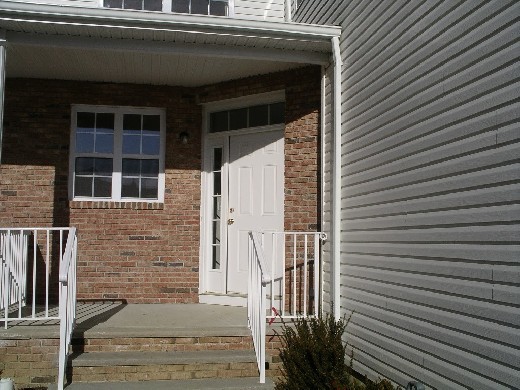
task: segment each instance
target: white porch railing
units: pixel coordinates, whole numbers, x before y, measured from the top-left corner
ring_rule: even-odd
[[[326,239],[326,234],[318,232],[275,232],[269,233],[249,232],[249,259],[248,322],[252,333],[260,376],[260,383],[265,383],[265,340],[267,319],[292,319],[303,316],[319,316],[321,293],[320,262],[321,242]]]
[[[6,330],[9,322],[24,321],[28,320],[37,321],[59,320],[60,328],[60,346],[58,362],[59,366],[58,381],[58,389],[63,390],[67,356],[75,320],[76,296],[76,267],[77,237],[75,228],[14,228],[10,229],[0,228],[0,235],[0,311],[3,311],[3,319]],[[51,314],[54,301],[59,301],[59,309],[58,316]]]
[[[18,303],[18,317],[22,316],[22,308],[26,305],[27,295],[27,262],[23,260],[27,258],[29,233],[22,231],[0,230],[0,258],[1,262],[0,273],[0,289],[1,293],[0,310],[4,310],[5,327],[7,330],[7,320],[9,308]]]

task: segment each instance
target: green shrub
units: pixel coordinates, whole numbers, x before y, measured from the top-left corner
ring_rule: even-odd
[[[394,386],[386,379],[380,379],[376,382],[372,382],[365,377],[364,381],[357,380],[351,375],[352,369],[345,360],[347,344],[342,341],[342,337],[350,318],[336,321],[330,312],[325,317],[313,318],[299,318],[292,324],[283,323],[281,338],[283,347],[280,351],[280,358],[282,362],[282,375],[275,385],[275,390],[395,390]]]
[[[282,376],[275,386],[275,390],[317,389],[331,389],[336,390],[352,388],[352,381],[348,371],[348,366],[345,361],[346,345],[342,341],[342,336],[348,323],[346,319],[336,321],[331,313],[322,318],[298,318],[293,325],[283,324],[281,336],[283,347],[280,352],[280,357],[282,364]]]
[[[365,382],[365,389],[368,390],[394,390],[395,388],[389,380],[385,379],[380,379],[376,382],[372,382],[366,379]],[[399,387],[398,390],[400,389]]]

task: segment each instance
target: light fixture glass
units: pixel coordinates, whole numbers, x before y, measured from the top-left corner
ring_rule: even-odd
[[[189,140],[189,134],[185,131],[184,131],[179,134],[179,140],[180,140],[182,144],[187,144]]]

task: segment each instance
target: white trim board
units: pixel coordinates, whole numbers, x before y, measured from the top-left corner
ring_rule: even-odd
[[[187,55],[201,57],[212,57],[270,61],[323,65],[331,61],[328,53],[308,52],[297,50],[285,50],[242,46],[232,47],[219,45],[199,44],[188,44],[175,42],[157,41],[148,41],[128,39],[117,39],[97,38],[81,36],[67,36],[35,34],[30,34],[15,32],[7,32],[7,39],[8,44],[48,47],[100,50],[124,52],[131,51],[135,52],[157,54]]]
[[[207,293],[199,294],[199,303],[223,305],[239,307],[245,307],[247,304],[247,296],[231,295],[224,295]]]

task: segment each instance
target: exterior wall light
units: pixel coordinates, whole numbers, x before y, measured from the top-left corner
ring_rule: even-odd
[[[189,140],[190,136],[188,135],[190,134],[185,131],[184,131],[179,134],[179,140],[180,140],[182,144],[187,144]]]

